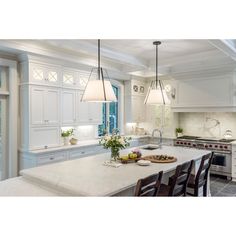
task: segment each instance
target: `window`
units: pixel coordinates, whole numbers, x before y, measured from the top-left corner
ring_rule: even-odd
[[[102,119],[103,123],[102,124],[98,126],[98,135],[101,136],[105,134],[106,132],[111,133],[113,129],[118,129],[119,127],[119,122],[118,118],[119,118],[118,114],[119,106],[118,102],[110,102],[112,103],[103,103],[102,112]],[[113,85],[112,86],[112,87],[117,99],[117,101],[119,101],[119,88]]]

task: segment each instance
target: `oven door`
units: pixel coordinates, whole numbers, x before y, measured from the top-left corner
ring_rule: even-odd
[[[231,155],[230,153],[216,152],[214,154],[211,168],[211,172],[214,172],[225,175],[231,175]]]

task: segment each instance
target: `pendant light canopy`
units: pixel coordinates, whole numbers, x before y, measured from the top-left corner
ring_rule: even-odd
[[[144,104],[151,105],[163,105],[170,104],[170,101],[168,97],[164,88],[163,84],[159,78],[158,80],[158,45],[162,44],[161,43],[160,41],[156,41],[152,43],[156,46],[156,79],[153,81],[151,83],[149,88],[145,99]]]
[[[117,102],[117,99],[113,90],[107,71],[103,69],[100,65],[100,38],[98,41],[98,67],[92,69],[89,78],[87,85],[86,85],[84,93],[81,100],[83,101],[90,102]],[[93,74],[96,74],[97,79],[91,79],[91,78]],[[108,78],[108,80],[104,79],[104,72],[105,72]]]

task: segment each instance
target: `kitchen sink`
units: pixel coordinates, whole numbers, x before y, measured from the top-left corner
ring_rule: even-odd
[[[148,150],[153,150],[161,148],[158,146],[144,146],[146,147],[142,147],[141,149]]]

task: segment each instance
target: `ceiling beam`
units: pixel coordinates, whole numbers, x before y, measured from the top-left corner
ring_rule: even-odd
[[[221,40],[219,39],[215,39],[213,40],[208,40],[208,42],[219,50],[223,53],[231,58],[235,61],[236,61],[236,48],[234,40],[226,39]]]

